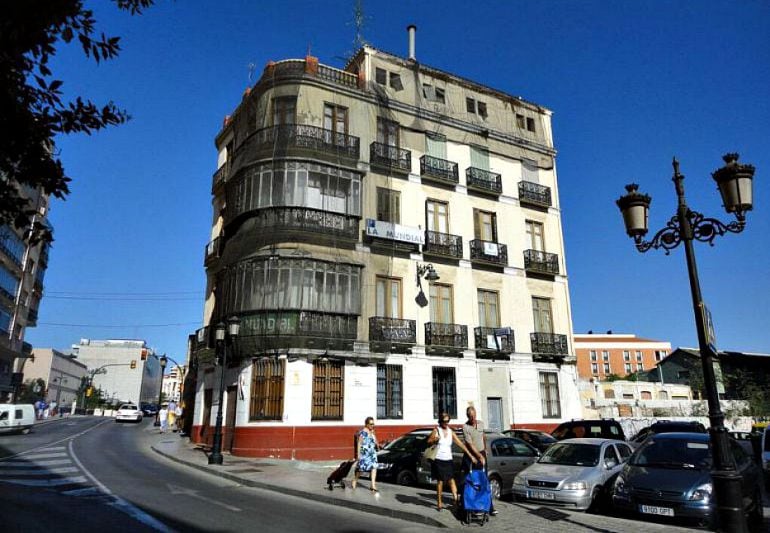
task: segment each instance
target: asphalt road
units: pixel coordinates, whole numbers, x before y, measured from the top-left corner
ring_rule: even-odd
[[[273,531],[282,533],[307,530],[351,533],[356,532],[395,532],[424,531],[426,527],[247,487],[177,465],[162,458],[150,450],[149,443],[157,438],[148,420],[140,424],[117,424],[108,419],[83,417],[49,423],[38,427],[28,435],[0,436],[0,518],[3,532],[80,532],[90,527],[117,532],[172,531],[188,532]],[[171,432],[167,438],[180,438]]]

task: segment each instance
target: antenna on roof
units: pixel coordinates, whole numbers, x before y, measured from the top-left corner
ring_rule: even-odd
[[[256,64],[252,62],[251,62],[247,65],[248,73],[248,79],[250,84],[251,84],[253,75],[256,69]]]
[[[363,31],[367,17],[364,14],[363,0],[356,0],[354,8],[354,17],[353,21],[356,31],[354,42],[354,47],[358,49],[364,46],[366,42],[363,36]]]

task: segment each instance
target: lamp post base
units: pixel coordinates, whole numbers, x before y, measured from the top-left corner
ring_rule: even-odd
[[[208,460],[208,464],[211,465],[222,465],[223,463],[223,457],[221,453],[213,453],[209,455]]]
[[[742,494],[742,478],[736,471],[715,470],[711,472],[713,484],[713,488],[716,504],[717,531],[735,533],[748,533],[747,525],[744,516]]]

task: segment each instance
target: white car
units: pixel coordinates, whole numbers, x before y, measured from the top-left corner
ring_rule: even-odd
[[[122,404],[115,414],[115,421],[120,422],[124,421],[141,422],[143,416],[141,411],[137,405],[133,404]]]

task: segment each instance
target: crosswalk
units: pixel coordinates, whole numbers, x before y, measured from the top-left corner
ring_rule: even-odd
[[[0,460],[0,483],[53,490],[67,496],[101,499],[109,499],[107,495],[90,481],[69,455],[65,446],[52,446],[27,453],[21,454],[5,460]]]

